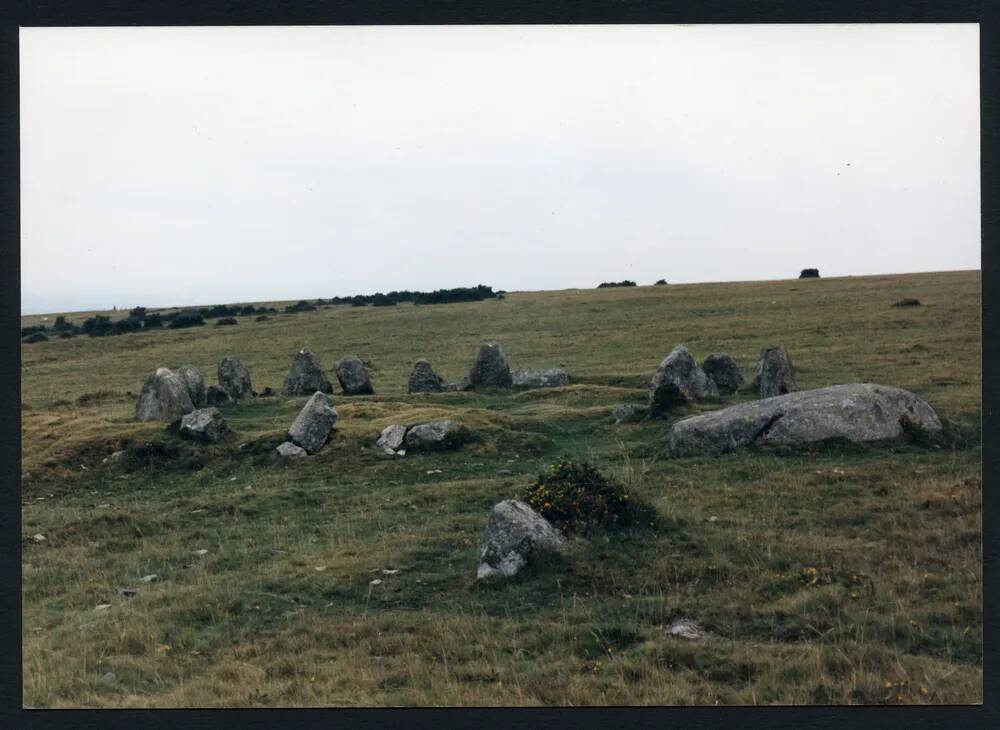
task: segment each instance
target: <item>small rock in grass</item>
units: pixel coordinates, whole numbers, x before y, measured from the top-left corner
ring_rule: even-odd
[[[405,445],[412,450],[441,450],[457,448],[469,440],[471,434],[467,428],[453,421],[445,420],[420,424],[412,427],[406,432]]]
[[[117,593],[121,596],[127,598],[132,598],[138,594],[138,590],[134,588],[126,587],[118,588]]]
[[[108,671],[101,676],[104,681],[111,682],[116,679],[116,675],[112,672]]]
[[[99,604],[95,607],[94,611],[101,611],[109,609],[111,606],[111,604],[102,603],[104,604]]]
[[[665,630],[669,636],[695,641],[703,640],[706,636],[705,632],[700,628],[696,622],[688,618],[677,618],[668,625]]]
[[[379,579],[374,579],[370,582],[369,586],[376,586],[381,584],[383,580]]]
[[[149,583],[154,582],[158,580],[158,574],[150,574],[140,578],[140,582]]]
[[[194,554],[197,555],[202,556],[208,553],[208,549],[199,549],[194,551]]]
[[[207,443],[216,443],[220,441],[231,431],[218,408],[208,407],[209,408],[198,409],[182,416],[179,433],[182,438]]]
[[[277,453],[281,456],[286,457],[303,457],[308,456],[308,452],[301,447],[289,441],[285,441],[276,448]]]
[[[33,540],[36,542],[42,542],[46,541],[46,536],[40,533],[33,535]]]

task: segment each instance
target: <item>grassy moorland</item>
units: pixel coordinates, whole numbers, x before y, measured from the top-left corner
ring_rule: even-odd
[[[827,447],[810,453],[744,452],[713,458],[666,459],[659,452],[665,421],[612,426],[608,413],[617,402],[642,402],[652,370],[674,345],[684,342],[699,360],[714,351],[731,353],[748,371],[762,345],[783,344],[794,357],[801,389],[867,380],[912,389],[950,420],[978,428],[981,406],[979,272],[524,293],[479,303],[375,308],[334,307],[228,327],[144,332],[104,338],[78,337],[22,346],[23,693],[26,706],[53,707],[905,703],[974,703],[982,700],[981,448],[973,439],[951,449]],[[262,398],[223,409],[237,435],[211,448],[176,442],[160,425],[130,420],[142,380],[157,366],[197,365],[213,383],[217,361],[232,354],[248,363],[256,389],[279,388],[295,349],[312,348],[326,365],[349,353],[369,362],[378,396],[334,398],[341,419],[331,444],[316,457],[278,464],[270,453],[305,398]],[[565,554],[530,567],[507,583],[476,585],[478,538],[494,502],[523,493],[540,470],[563,456],[591,461],[657,507],[658,525],[573,539]],[[404,385],[413,361],[424,356],[449,381],[465,373],[481,340],[502,341],[514,368],[565,367],[573,384],[548,390],[407,396]],[[371,447],[380,427],[450,417],[480,432],[482,441],[450,454],[387,457]],[[662,627],[677,615],[695,618],[709,635],[701,644],[668,637]],[[122,463],[101,463],[125,442],[131,444]],[[921,307],[891,307],[904,296],[920,298]],[[120,597],[120,587],[139,588],[135,598]]]

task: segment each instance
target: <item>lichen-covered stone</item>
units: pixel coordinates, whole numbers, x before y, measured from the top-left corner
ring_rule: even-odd
[[[427,360],[419,359],[415,364],[408,380],[408,393],[431,393],[444,391],[447,387],[445,382],[434,370]]]
[[[468,441],[471,434],[467,428],[453,421],[446,420],[415,425],[406,430],[404,442],[408,450],[416,451],[445,450],[458,448]]]
[[[701,367],[710,380],[715,384],[720,394],[731,394],[738,390],[744,382],[743,374],[741,369],[733,358],[727,354],[713,353],[704,360]]]
[[[308,395],[315,392],[332,393],[332,384],[314,354],[309,349],[302,349],[295,354],[289,371],[286,377],[282,391],[283,395]]]
[[[755,373],[753,384],[758,390],[761,399],[793,392],[797,389],[794,366],[788,353],[783,347],[769,347],[761,350]]]
[[[172,421],[195,409],[186,384],[177,374],[167,368],[161,367],[147,378],[140,392],[136,405],[135,420],[140,421],[159,420]]]
[[[181,437],[205,443],[215,443],[222,440],[230,431],[220,411],[214,407],[195,410],[182,416],[179,432]]]
[[[180,367],[175,371],[184,383],[193,404],[197,409],[205,405],[206,393],[205,379],[200,370],[193,366],[185,365]]]
[[[512,375],[512,384],[516,387],[529,387],[533,388],[556,387],[565,386],[569,384],[569,376],[564,370],[556,368],[536,371],[515,371]]]
[[[393,424],[382,430],[379,437],[376,442],[377,447],[394,451],[399,449],[403,446],[407,428],[405,425]]]
[[[517,500],[505,500],[494,506],[483,534],[477,580],[494,577],[509,577],[515,574],[532,559],[543,552],[559,550],[565,542],[560,532],[525,502]]]
[[[234,400],[253,397],[253,393],[250,373],[242,361],[234,357],[226,357],[219,363],[217,372],[219,384]]]
[[[311,454],[318,452],[328,441],[330,433],[338,418],[337,412],[333,406],[330,397],[325,393],[317,391],[310,398],[297,416],[288,433],[289,438],[292,442],[301,447]]]
[[[689,401],[695,401],[718,397],[718,390],[702,369],[698,367],[693,357],[684,345],[678,345],[661,363],[653,377],[650,386],[650,410],[655,415],[661,415],[673,408]]]
[[[369,374],[362,361],[358,357],[350,356],[339,360],[335,366],[337,378],[345,395],[370,395],[375,393]]]
[[[512,384],[512,377],[506,355],[501,344],[493,342],[488,342],[481,345],[468,377],[470,388],[509,388]]]

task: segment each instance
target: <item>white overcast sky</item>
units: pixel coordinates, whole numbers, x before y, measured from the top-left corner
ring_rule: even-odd
[[[824,276],[980,268],[978,25],[711,26],[57,28],[20,30],[22,309],[27,312],[288,299],[486,284],[509,290],[592,287],[605,280],[690,282],[787,278],[816,266]]]

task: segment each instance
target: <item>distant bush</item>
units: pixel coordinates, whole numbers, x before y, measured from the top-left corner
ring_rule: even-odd
[[[898,301],[891,306],[898,307],[910,307],[921,306],[921,302],[915,298],[905,298]]]
[[[624,280],[620,282],[604,282],[599,284],[597,288],[605,288],[628,287],[635,287],[637,282],[629,280]]]
[[[385,306],[394,306],[398,303],[394,299],[382,293],[378,293],[373,296],[371,302],[372,306],[380,307]]]
[[[666,285],[669,283],[664,279],[660,279],[655,282],[655,285],[659,286],[662,285]]]
[[[171,316],[168,328],[172,329],[183,328],[198,326],[203,326],[205,323],[203,316],[198,311],[186,310],[182,310]]]
[[[34,325],[36,326],[21,327],[21,337],[25,337],[35,333],[45,332],[48,328],[44,325]]]
[[[65,316],[61,315],[56,317],[56,319],[53,325],[53,330],[59,332],[67,332],[76,330],[76,326],[65,319]]]
[[[142,320],[146,317],[147,311],[145,307],[139,306],[131,309],[128,316],[132,319]]]
[[[104,315],[97,315],[93,317],[86,319],[81,327],[82,332],[91,337],[97,337],[111,335],[114,331],[114,327],[109,317]]]
[[[26,343],[35,343],[48,341],[49,339],[45,333],[41,331],[34,331],[25,336],[22,341]]]
[[[254,321],[258,322],[265,321],[269,319],[269,315],[260,315],[256,317]]]
[[[805,278],[821,278],[818,269],[814,268],[808,268],[802,270],[799,277],[800,279]]]
[[[366,298],[361,296],[356,296],[350,302],[352,307],[363,307],[367,306],[368,302]]]
[[[291,305],[285,307],[285,313],[293,313],[309,311],[315,311],[316,308],[314,304],[304,300],[300,300],[298,303]]]
[[[113,334],[124,334],[124,333],[137,331],[142,328],[142,320],[133,318],[131,316],[114,322],[112,326],[113,330]]]
[[[216,322],[216,326],[220,326],[237,325],[238,321],[232,317],[225,317],[217,320]]]
[[[160,314],[155,313],[146,316],[143,321],[144,328],[150,329],[163,327],[163,319]]]
[[[417,305],[480,301],[491,298],[495,298],[496,294],[491,287],[479,284],[475,287],[464,287],[436,290],[429,293],[419,293],[413,301]]]
[[[598,526],[606,529],[631,525],[648,525],[656,521],[656,514],[652,506],[629,495],[623,486],[609,481],[596,468],[585,462],[580,464],[563,460],[538,476],[537,482],[526,495],[525,501],[542,516],[564,531],[570,533],[584,533]]]

